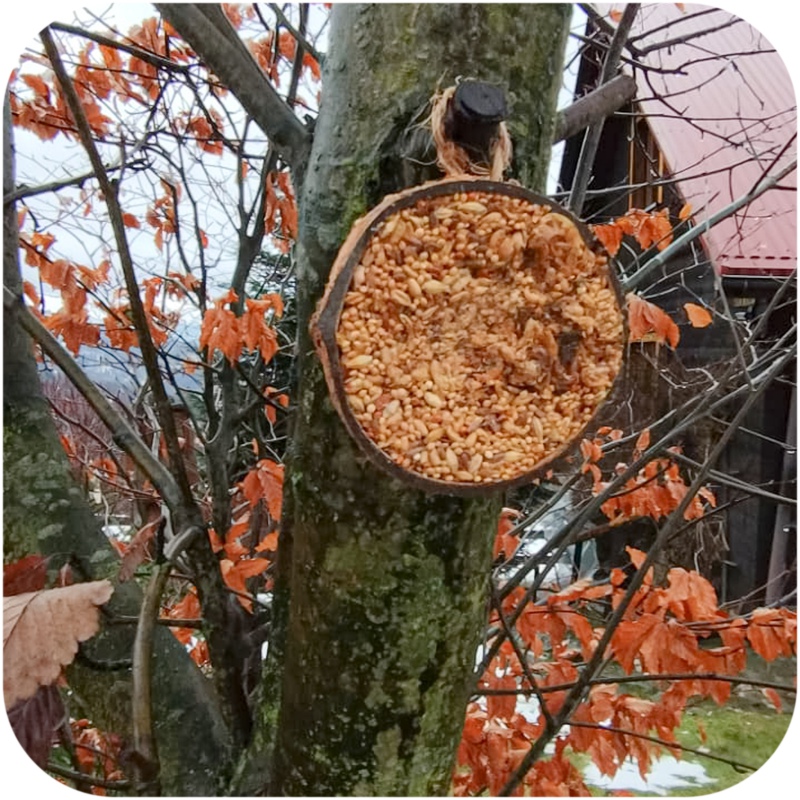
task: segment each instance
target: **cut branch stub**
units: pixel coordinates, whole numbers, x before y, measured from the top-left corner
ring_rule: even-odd
[[[583,225],[558,205],[519,186],[463,176],[422,185],[388,197],[354,225],[335,261],[325,293],[310,326],[333,402],[348,431],[368,458],[390,474],[427,491],[463,495],[488,494],[537,479],[581,437],[609,393],[621,367],[627,330],[622,293],[606,258]]]

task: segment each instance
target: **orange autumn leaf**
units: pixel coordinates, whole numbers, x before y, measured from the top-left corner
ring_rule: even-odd
[[[513,509],[508,508],[504,508],[501,513],[495,540],[493,558],[496,559],[502,554],[505,559],[509,559],[515,552],[519,543],[518,538],[510,534],[514,527],[520,516],[519,512]]]
[[[271,461],[267,459],[261,459],[239,485],[244,495],[252,508],[262,499],[266,502],[270,516],[275,520],[280,520],[282,507],[284,466]]]
[[[687,302],[683,306],[691,325],[696,328],[704,328],[713,323],[712,314],[705,308],[696,304]]]
[[[597,442],[587,439],[583,439],[580,444],[580,450],[586,462],[598,462],[603,456],[603,451]],[[585,468],[583,472],[587,471]]]
[[[592,226],[593,233],[607,251],[610,256],[615,256],[619,251],[622,242],[623,232],[621,228],[614,224],[609,224],[605,225],[598,225]]]
[[[678,217],[680,221],[685,221],[691,217],[693,212],[692,205],[687,202],[682,207],[679,212]]]
[[[785,630],[783,618],[779,609],[771,609],[761,608],[753,611],[747,631],[747,638],[754,651],[767,661],[772,661],[781,656],[791,657],[793,655],[792,648]]]
[[[668,344],[673,350],[677,345],[680,338],[680,332],[677,325],[662,309],[639,296],[630,292],[626,297],[628,308],[630,337],[631,341],[654,341]]]
[[[230,589],[237,593],[237,599],[246,610],[252,611],[252,603],[245,583],[246,579],[257,576],[264,572],[270,564],[270,560],[263,558],[241,559],[235,563],[229,559],[223,559],[220,563],[223,580]]]
[[[279,533],[277,530],[271,532],[265,536],[259,544],[255,547],[255,552],[259,553],[266,552],[274,552],[277,550],[279,538]]]
[[[50,103],[51,96],[50,93],[50,89],[44,80],[40,76],[31,74],[25,74],[20,76],[22,81],[30,88],[33,90],[36,95],[47,103]]]
[[[592,231],[611,256],[617,255],[624,235],[632,236],[643,250],[655,245],[659,251],[664,249],[672,242],[672,227],[669,217],[668,209],[662,209],[658,211],[646,212],[639,209],[632,209],[622,216],[615,219],[610,223],[592,226]]]
[[[774,688],[763,688],[762,691],[764,695],[767,699],[775,708],[776,712],[780,713],[782,709],[782,702],[780,697]]]
[[[653,212],[643,218],[634,234],[642,249],[646,249],[655,244],[659,251],[664,249],[672,242],[672,226],[669,220],[667,208],[657,212]]]
[[[216,155],[221,155],[223,152],[223,144],[221,140],[211,124],[204,116],[199,116],[190,120],[186,128],[188,132],[194,135],[198,146],[204,151]]]
[[[140,223],[137,217],[130,213],[123,213],[122,218],[124,226],[129,228],[133,228],[137,229],[141,227]]]
[[[650,446],[651,436],[649,427],[641,432],[635,445],[635,452],[641,454]]]
[[[230,290],[226,295],[216,301],[212,307],[206,310],[202,321],[199,345],[201,349],[208,347],[210,352],[218,350],[232,363],[238,360],[244,346],[240,328],[240,320],[227,305],[237,300],[236,291]]]
[[[304,67],[310,70],[314,80],[319,81],[321,78],[321,72],[319,63],[309,52],[304,52],[302,63]]]

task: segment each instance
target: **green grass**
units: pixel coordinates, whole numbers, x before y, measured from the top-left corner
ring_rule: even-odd
[[[758,768],[762,766],[774,753],[787,731],[791,718],[791,712],[741,710],[734,707],[719,707],[710,703],[704,703],[685,712],[682,724],[676,735],[679,742],[686,746],[706,750],[710,753]],[[671,794],[675,796],[691,796],[704,795],[725,789],[738,783],[753,773],[748,770],[740,771],[729,765],[693,754],[683,755],[684,760],[700,763],[704,768],[707,775],[716,782],[712,785],[675,789]],[[701,726],[705,729],[706,742],[700,734]]]
[[[779,692],[783,705],[780,713],[769,703],[760,688],[743,685],[734,688],[727,703],[722,708],[710,700],[690,703],[676,732],[679,744],[759,769],[773,755],[786,734],[792,718],[794,695],[788,692]],[[750,770],[738,770],[733,766],[697,754],[684,752],[680,760],[700,765],[713,783],[672,788],[668,796],[702,796],[712,794],[738,784],[754,773]],[[797,669],[796,658],[777,659],[769,663],[751,653],[743,677],[791,686],[795,684]],[[625,691],[657,701],[661,693],[656,687],[646,684],[625,686]],[[575,754],[575,764],[583,770],[590,760],[582,754]],[[605,790],[590,786],[593,796],[606,796]],[[654,791],[632,791],[637,796],[654,796]],[[705,732],[705,742],[700,731]]]

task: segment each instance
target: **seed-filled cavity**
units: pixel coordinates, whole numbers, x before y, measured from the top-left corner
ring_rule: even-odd
[[[581,432],[608,393],[621,366],[624,336],[622,312],[609,278],[607,259],[591,250],[570,218],[549,208],[510,195],[474,191],[424,199],[385,218],[369,240],[353,273],[336,332],[348,405],[367,436],[397,465],[429,478],[448,482],[489,483],[514,479],[552,457]]]

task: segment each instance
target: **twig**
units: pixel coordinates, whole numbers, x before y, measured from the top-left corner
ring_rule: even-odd
[[[131,782],[125,780],[115,781],[103,779],[88,775],[68,769],[56,764],[50,762],[44,767],[47,772],[72,781],[79,784],[83,783],[101,788],[120,791],[126,791],[132,788]]]
[[[301,47],[315,59],[321,67],[324,56],[322,55],[312,43],[308,40],[306,36],[295,28],[290,21],[277,4],[271,2],[268,7],[275,15],[280,24],[283,25]]]
[[[241,41],[220,9],[210,5],[203,12],[201,4],[156,3],[156,7],[239,100],[244,108],[267,135],[283,159],[297,171],[302,172],[310,151],[311,137],[307,128],[296,116],[275,90]]]
[[[15,315],[20,325],[39,345],[85,398],[112,434],[114,441],[134,460],[168,503],[177,503],[179,496],[178,487],[169,471],[151,452],[128,422],[118,413],[77,363],[45,327],[8,288],[4,287],[4,309]]]
[[[709,478],[723,485],[738,489],[751,495],[762,497],[779,504],[796,505],[798,499],[768,491],[762,488],[716,470],[709,470]],[[700,468],[702,464],[680,453],[670,453],[671,457],[675,460],[683,464],[696,468]]]
[[[65,69],[50,30],[46,29],[39,33],[46,52],[62,90],[67,105],[75,122],[79,138],[88,156],[103,194],[114,234],[120,264],[124,275],[132,321],[137,333],[142,359],[150,384],[156,410],[163,433],[169,460],[170,469],[183,501],[187,507],[193,506],[194,502],[177,433],[175,420],[158,365],[158,354],[152,339],[146,311],[143,304],[125,231],[123,215],[118,196],[119,184],[111,180],[94,142],[93,136],[81,102],[73,84]]]
[[[119,41],[110,37],[72,25],[58,22],[52,22],[49,27],[56,30],[94,41],[101,45],[121,50],[152,66],[180,73],[187,73],[191,70],[190,66],[181,64],[159,56],[146,49]]]
[[[673,241],[670,245],[647,261],[642,267],[623,284],[623,291],[628,292],[634,290],[639,286],[656,270],[663,266],[685,246],[707,232],[714,226],[747,205],[770,189],[774,188],[782,179],[796,169],[797,163],[796,159],[772,176],[763,178],[752,191],[729,204]]]
[[[634,737],[661,745],[667,748],[700,756],[727,764],[738,770],[749,770],[755,772],[758,768],[745,763],[712,754],[702,750],[686,746],[676,742],[671,742],[661,738],[616,727],[604,725],[598,723],[578,722],[570,719],[569,726],[594,729],[616,734]]]
[[[790,693],[795,695],[798,689],[790,684],[786,684],[720,675],[716,673],[667,673],[663,674],[632,675],[600,678],[593,678],[587,685],[603,685],[660,681],[697,680],[727,682],[733,685],[744,685],[759,688],[769,688]],[[538,690],[525,688],[511,689],[491,689],[477,690],[472,694],[485,696],[494,695],[525,695],[538,693],[543,695],[552,692],[567,691],[575,687],[575,682],[540,687]]]
[[[536,680],[531,671],[524,654],[521,650],[516,638],[510,629],[503,613],[502,606],[495,592],[492,591],[491,603],[497,613],[507,638],[511,643],[524,674],[531,687],[530,691],[535,695],[537,699],[548,730],[553,728],[553,718],[545,702]],[[557,729],[552,729],[553,733],[557,732]]]
[[[71,178],[67,178],[33,186],[22,184],[2,198],[4,205],[41,194],[51,192],[57,192],[64,188],[71,186],[80,186],[95,177],[95,173],[91,171]],[[124,165],[128,167],[137,166],[146,162],[139,159]],[[107,167],[108,171],[111,172],[122,169],[122,165]]]

